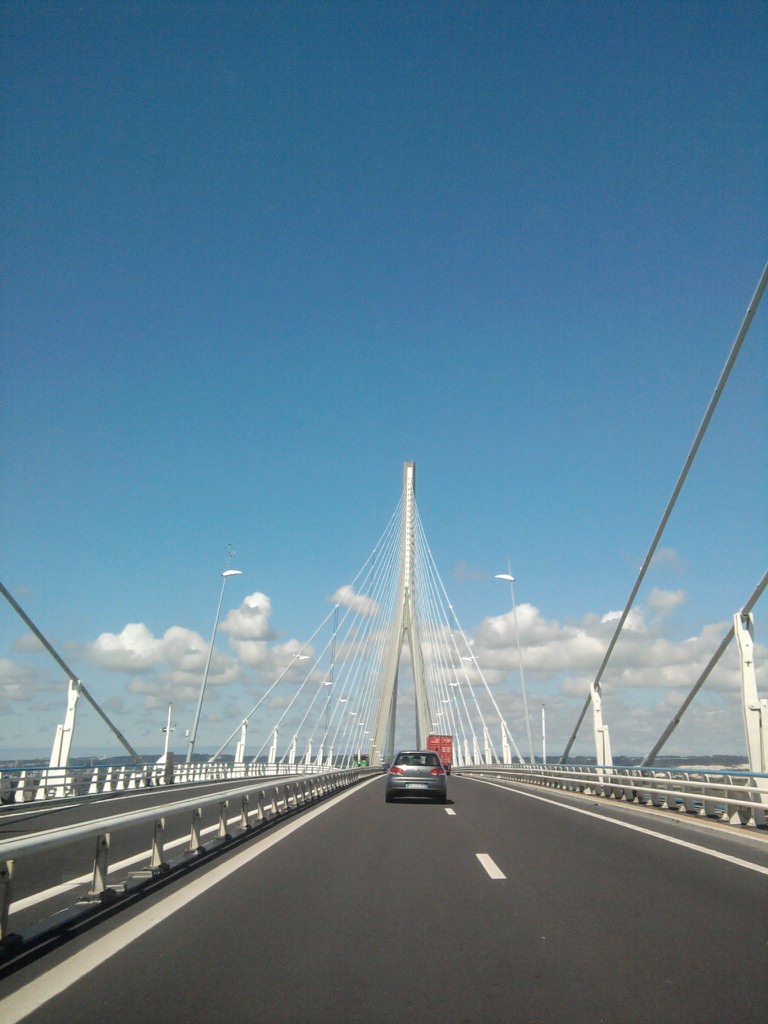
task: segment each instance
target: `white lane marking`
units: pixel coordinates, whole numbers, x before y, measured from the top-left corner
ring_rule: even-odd
[[[65,808],[56,808],[44,807],[36,810],[32,809],[25,809],[14,812],[10,810],[6,813],[0,811],[0,824],[12,823],[19,818],[22,822],[30,817],[53,813],[58,809],[67,809],[80,807],[83,804],[79,803],[68,804]],[[20,807],[23,805],[16,805],[15,806]]]
[[[284,827],[281,831],[266,838],[181,888],[138,915],[132,920],[100,937],[7,997],[0,1000],[0,1018],[4,1024],[15,1024],[96,968],[157,925],[306,824],[364,786],[380,780],[378,776],[374,776],[330,799]]]
[[[505,879],[506,875],[501,871],[490,856],[484,853],[477,853],[476,856],[479,861],[490,877],[492,879]]]
[[[472,779],[478,782],[532,799],[551,804],[573,812],[595,818],[608,824],[644,834],[671,844],[683,847],[761,874],[768,875],[768,866],[759,865],[685,840],[660,833],[647,828],[607,816],[549,798],[526,792],[522,790],[481,779]]]
[[[455,810],[451,808],[445,808],[446,814],[453,816],[457,815],[456,814]]]

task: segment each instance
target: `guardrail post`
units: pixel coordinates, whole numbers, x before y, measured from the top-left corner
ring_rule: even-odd
[[[228,800],[220,801],[219,808],[218,833],[218,838],[221,839],[229,838],[227,827],[227,818]]]
[[[201,843],[201,827],[202,809],[200,807],[193,809],[190,837],[189,853],[196,853],[203,849]]]
[[[5,861],[0,861],[0,940],[4,939],[8,933],[8,921],[12,890],[12,885],[14,865],[14,860],[9,860]]]
[[[97,837],[92,880],[92,884],[89,896],[96,897],[100,897],[105,893],[107,886],[108,865],[110,842],[110,833],[106,833]]]
[[[153,871],[162,868],[164,863],[163,835],[165,828],[165,818],[160,818],[154,822],[154,829],[150,867]]]
[[[249,800],[249,794],[244,794],[241,799],[240,827],[243,831],[247,831],[249,828],[248,812]]]

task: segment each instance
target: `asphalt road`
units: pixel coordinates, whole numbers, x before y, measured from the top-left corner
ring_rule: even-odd
[[[755,1024],[765,1019],[768,967],[768,841],[610,803],[516,787],[492,786],[452,776],[448,806],[386,802],[380,776],[301,814],[5,978],[0,985],[0,1021],[142,1024],[234,1021],[317,1024],[379,1024],[426,1020],[440,1024],[512,1024]]]

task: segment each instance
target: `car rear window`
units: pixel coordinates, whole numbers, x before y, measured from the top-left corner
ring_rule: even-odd
[[[394,763],[399,766],[410,766],[439,767],[441,763],[436,753],[429,752],[421,753],[402,753],[398,755]]]

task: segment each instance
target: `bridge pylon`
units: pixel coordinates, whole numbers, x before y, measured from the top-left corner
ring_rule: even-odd
[[[423,747],[430,731],[432,718],[424,677],[424,665],[416,612],[415,478],[415,462],[405,462],[403,472],[403,494],[401,520],[400,570],[397,600],[377,712],[372,737],[371,763],[378,764],[392,759],[394,751],[399,666],[404,640],[407,633],[414,682],[417,747]]]

